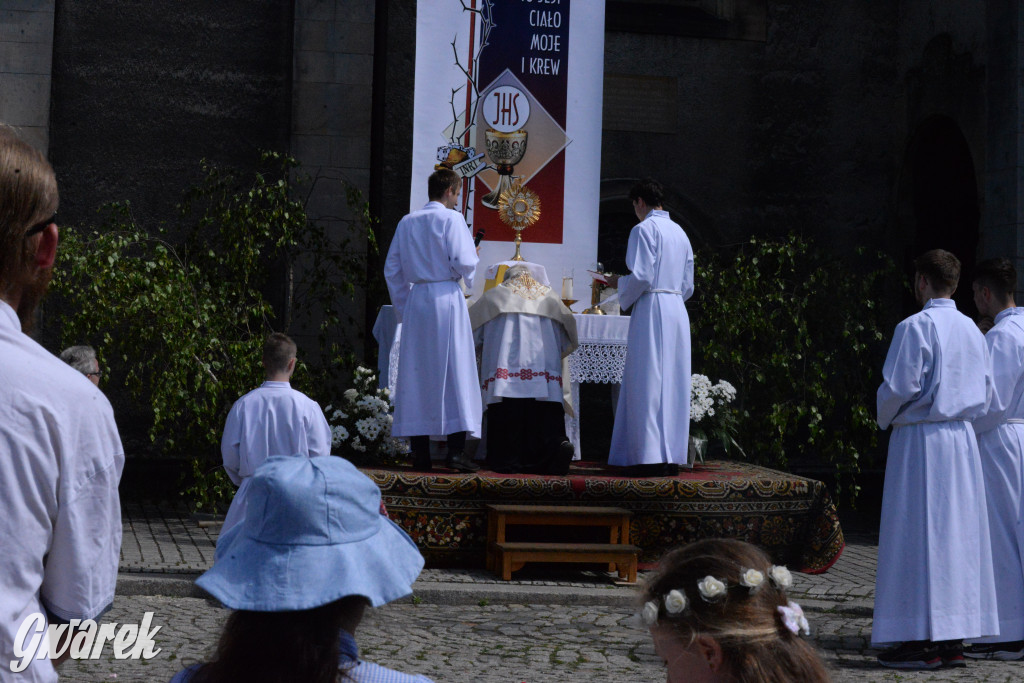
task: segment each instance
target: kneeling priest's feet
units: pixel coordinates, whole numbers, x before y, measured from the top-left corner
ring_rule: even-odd
[[[937,644],[930,641],[909,641],[900,645],[887,649],[877,656],[878,663],[886,667],[900,669],[934,669],[943,666],[943,657]]]

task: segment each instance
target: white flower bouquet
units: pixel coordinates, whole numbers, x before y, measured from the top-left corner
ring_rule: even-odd
[[[397,464],[408,451],[406,441],[391,437],[392,405],[389,389],[378,388],[376,371],[360,366],[354,370],[353,387],[344,392],[342,400],[326,407],[324,411],[332,433],[332,453],[342,456],[360,466]]]
[[[725,379],[713,384],[707,376],[700,374],[692,374],[691,381],[690,427],[690,444],[696,458],[703,462],[708,443],[713,440],[721,443],[727,455],[731,455],[734,449],[745,458],[745,454],[736,439],[736,413],[730,404],[735,400],[737,393],[735,387]]]

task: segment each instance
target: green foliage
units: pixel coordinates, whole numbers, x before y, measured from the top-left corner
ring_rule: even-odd
[[[218,445],[226,414],[236,398],[262,382],[261,349],[266,334],[275,329],[287,332],[299,326],[319,332],[320,357],[311,360],[316,370],[301,366],[292,381],[330,393],[331,383],[349,374],[343,362],[353,356],[343,341],[351,322],[341,308],[364,276],[365,262],[350,242],[367,239],[374,245],[372,224],[356,190],[347,188],[353,208],[362,213],[358,228],[339,238],[306,216],[304,191],[324,179],[301,176],[293,159],[266,152],[257,171],[245,174],[202,163],[203,180],[186,194],[175,231],[162,224],[151,228],[139,226],[126,202],[104,206],[102,224],[91,230],[64,227],[53,290],[63,302],[61,344],[92,343],[113,375],[104,389],[115,394],[123,392],[149,411],[149,437],[165,451],[194,454],[194,483],[190,495],[197,504],[208,504],[225,482],[209,474],[220,461]]]
[[[877,445],[877,428],[871,415],[875,391],[880,380],[878,353],[883,334],[879,307],[880,287],[895,268],[883,254],[869,256],[859,249],[854,262],[843,261],[801,237],[793,234],[777,241],[753,239],[732,254],[698,258],[694,312],[694,367],[702,372],[727,378],[737,389],[738,438],[752,461],[786,470],[792,460],[829,466],[834,469],[839,487],[849,486],[855,497],[857,488],[851,477],[860,470],[861,460]]]

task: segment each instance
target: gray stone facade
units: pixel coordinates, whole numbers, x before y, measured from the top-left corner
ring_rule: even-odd
[[[852,0],[743,0],[658,3],[641,0],[607,0],[605,110],[601,171],[601,257],[613,262],[620,253],[632,218],[624,194],[632,180],[651,173],[670,188],[670,209],[691,226],[696,244],[709,247],[795,230],[845,249],[858,245],[884,248],[901,265],[920,249],[941,244],[957,249],[969,272],[975,259],[1006,254],[1024,267],[1024,146],[1019,125],[1024,108],[1021,6],[1014,0]],[[339,178],[363,190],[381,221],[379,239],[383,250],[408,201],[417,0],[272,0],[191,4],[162,0],[137,5],[118,0],[9,0],[0,11],[0,118],[24,127],[35,143],[48,150],[61,178],[64,216],[84,222],[101,201],[130,198],[143,220],[165,217],[196,174],[199,158],[241,165],[259,148],[288,150],[323,180],[311,199],[310,212],[342,231],[350,218]],[[370,253],[365,297],[352,312],[368,324],[384,299],[378,257]]]

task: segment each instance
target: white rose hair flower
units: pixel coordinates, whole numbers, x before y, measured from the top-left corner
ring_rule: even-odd
[[[793,582],[792,576],[789,570],[784,566],[772,565],[769,572],[772,580],[778,587],[785,588],[791,587]]]
[[[653,601],[647,601],[642,608],[641,616],[645,625],[651,627],[657,623],[659,610],[657,604]]]
[[[698,582],[698,589],[702,598],[706,601],[710,602],[723,596],[726,591],[726,584],[710,575]]]
[[[759,590],[765,579],[764,574],[758,570],[750,568],[742,568],[739,581],[740,585],[749,588],[752,594]]]
[[[678,590],[671,590],[666,595],[664,599],[665,607],[666,611],[670,614],[678,614],[682,612],[686,609],[688,602],[685,594]]]

